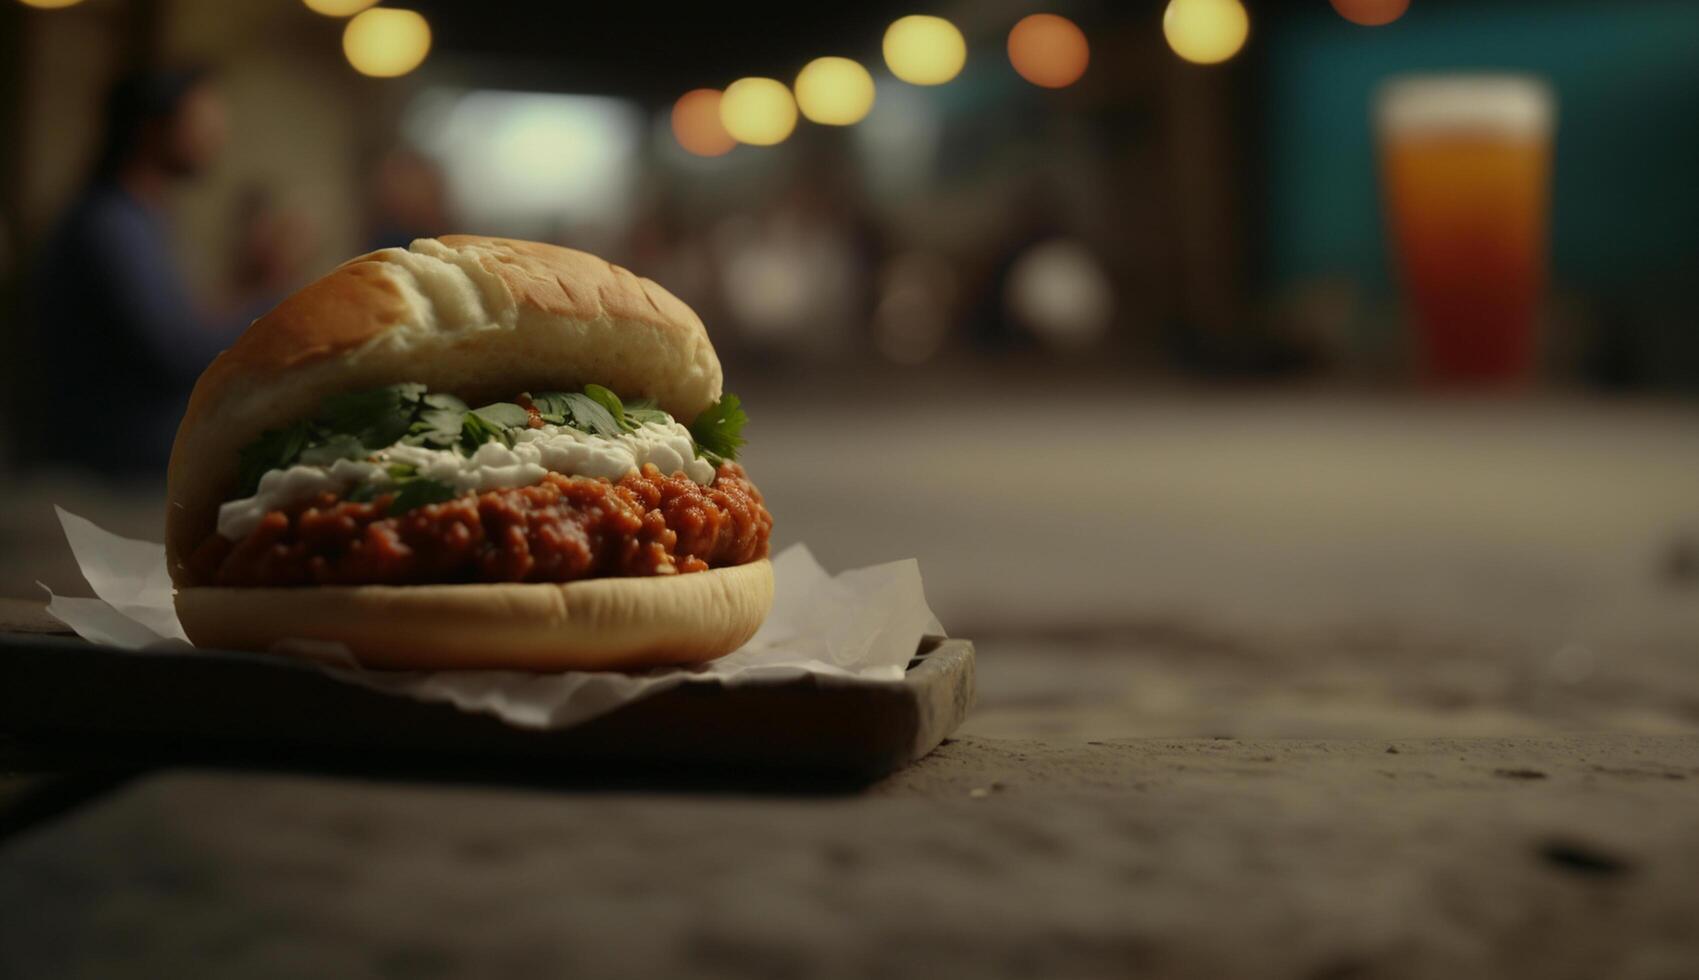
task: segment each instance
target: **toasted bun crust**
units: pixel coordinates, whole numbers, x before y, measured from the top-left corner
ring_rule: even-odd
[[[735,650],[752,636],[769,611],[773,594],[772,564],[766,560],[690,574],[638,578],[594,579],[565,584],[487,584],[278,588],[180,588],[175,605],[187,635],[198,647],[265,651],[281,640],[302,639],[343,642],[363,666],[378,669],[506,669],[551,672],[571,670],[624,670],[705,662]]]
[[[202,373],[177,434],[168,473],[167,558],[174,582],[185,583],[184,558],[214,530],[217,507],[235,492],[238,451],[262,432],[310,415],[327,395],[399,382],[419,382],[473,401],[510,397],[520,391],[604,384],[626,398],[647,397],[687,422],[721,396],[721,369],[701,321],[691,309],[655,283],[591,255],[551,245],[474,236],[447,236],[357,257],[299,291],[255,323]]]

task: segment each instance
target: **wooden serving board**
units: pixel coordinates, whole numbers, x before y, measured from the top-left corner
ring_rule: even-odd
[[[873,684],[816,676],[778,683],[732,686],[709,682],[682,684],[567,730],[539,731],[516,728],[488,715],[378,692],[334,679],[310,665],[282,657],[218,651],[163,655],[136,654],[62,637],[0,632],[0,739],[12,768],[105,769],[188,763],[587,783],[726,782],[783,785],[878,778],[927,754],[961,723],[974,699],[974,651],[966,639],[925,638],[900,684]]]

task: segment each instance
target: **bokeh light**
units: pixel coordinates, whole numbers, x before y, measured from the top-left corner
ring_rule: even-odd
[[[773,78],[749,77],[734,82],[726,89],[720,103],[720,118],[727,132],[739,142],[761,146],[775,145],[785,140],[795,128],[797,113],[796,104],[788,87]]]
[[[1019,21],[1009,34],[1007,47],[1011,64],[1019,75],[1031,83],[1045,88],[1062,88],[1072,84],[1084,74],[1089,62],[1089,45],[1083,32],[1075,23],[1061,16],[1041,13],[1028,16]]]
[[[1243,47],[1249,32],[1249,17],[1240,0],[1170,0],[1163,17],[1163,32],[1170,46],[1182,59],[1198,64],[1216,64],[1230,59]]]
[[[855,124],[866,117],[874,104],[875,88],[872,77],[862,65],[851,59],[839,57],[821,57],[812,61],[798,74],[795,85],[796,102],[803,116],[815,123],[842,126]]]
[[[888,67],[898,79],[916,85],[938,85],[948,82],[960,73],[966,61],[966,44],[963,35],[952,23],[940,17],[911,14],[891,23],[883,38],[883,54]]]
[[[304,5],[314,12],[331,17],[348,17],[358,13],[374,5],[379,0],[303,0]]]
[[[1365,26],[1381,26],[1399,19],[1408,9],[1410,0],[1331,0],[1332,5],[1337,12],[1346,19],[1354,23]]]
[[[399,144],[427,155],[439,167],[448,187],[439,200],[444,208],[452,207],[454,223],[467,227],[499,229],[514,236],[544,240],[568,226],[578,229],[587,243],[602,227],[625,227],[635,217],[646,131],[656,121],[636,103],[623,98],[546,93],[427,87],[408,101],[400,119]]]
[[[20,0],[26,6],[41,9],[60,9],[76,5],[83,0]]]
[[[1101,262],[1083,242],[1069,238],[1054,238],[1032,246],[1022,252],[1008,272],[1004,298],[1009,314],[1046,344],[1061,350],[1087,350],[1108,334],[1114,310],[1114,292]]]
[[[735,147],[736,141],[726,129],[720,117],[722,95],[718,90],[703,88],[688,92],[677,100],[671,114],[672,131],[677,142],[690,153],[704,157],[717,157],[725,154]]]
[[[356,15],[346,25],[343,36],[343,48],[349,63],[362,74],[382,78],[397,77],[411,72],[424,61],[431,47],[431,32],[425,18],[415,11],[381,7],[367,10]]]

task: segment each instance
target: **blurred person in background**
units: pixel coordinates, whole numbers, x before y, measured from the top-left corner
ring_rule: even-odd
[[[81,428],[75,440],[24,430],[23,453],[30,462],[78,464],[110,477],[163,473],[177,421],[193,382],[209,362],[294,283],[311,232],[299,221],[279,221],[269,199],[250,198],[226,295],[213,304],[197,301],[174,257],[166,211],[171,190],[204,174],[219,156],[229,132],[225,105],[206,69],[137,72],[119,79],[107,96],[104,137],[90,178],[59,220],[40,257],[30,298],[38,334],[34,372],[25,380],[47,398],[97,402],[119,413],[125,424]]]
[[[303,212],[282,203],[273,189],[262,183],[252,182],[244,186],[238,196],[233,229],[234,254],[230,258],[231,286],[238,295],[269,296],[280,288],[280,281],[302,266],[307,246],[317,238],[316,228]]]

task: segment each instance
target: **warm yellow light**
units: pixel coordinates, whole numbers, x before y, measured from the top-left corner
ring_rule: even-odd
[[[858,122],[867,116],[875,101],[875,86],[870,73],[856,61],[840,57],[821,57],[812,61],[798,74],[794,88],[797,104],[803,116],[818,124],[848,126]]]
[[[797,108],[790,91],[784,84],[771,78],[749,77],[733,82],[725,91],[720,104],[720,118],[727,132],[739,142],[762,146],[775,145],[785,140],[796,127]]]
[[[1019,21],[1009,34],[1007,47],[1012,66],[1027,81],[1045,88],[1063,88],[1077,81],[1084,73],[1089,62],[1089,46],[1084,34],[1076,24],[1061,16],[1041,13],[1028,16]]]
[[[349,63],[359,72],[369,76],[386,78],[404,75],[415,69],[425,60],[431,45],[431,31],[423,16],[412,10],[380,7],[361,12],[348,21],[343,34],[343,48]]]
[[[719,157],[735,147],[736,141],[727,131],[720,117],[722,94],[717,90],[704,88],[690,91],[678,99],[672,110],[671,123],[675,139],[687,152],[704,157]]]
[[[938,85],[948,82],[959,74],[965,64],[966,46],[962,33],[947,20],[935,16],[911,15],[900,18],[889,26],[883,38],[883,54],[888,67],[897,78],[915,85]]]
[[[375,4],[378,0],[303,0],[304,5],[314,12],[331,17],[348,17],[358,13]]]
[[[1392,22],[1400,18],[1408,8],[1410,0],[1331,0],[1333,6],[1338,13],[1351,22],[1365,26],[1381,26]]]
[[[20,0],[24,5],[40,9],[60,9],[72,6],[83,1],[81,0]]]
[[[1216,64],[1230,59],[1243,47],[1249,31],[1248,15],[1240,0],[1170,0],[1163,17],[1163,31],[1170,46],[1182,59],[1199,64]]]

